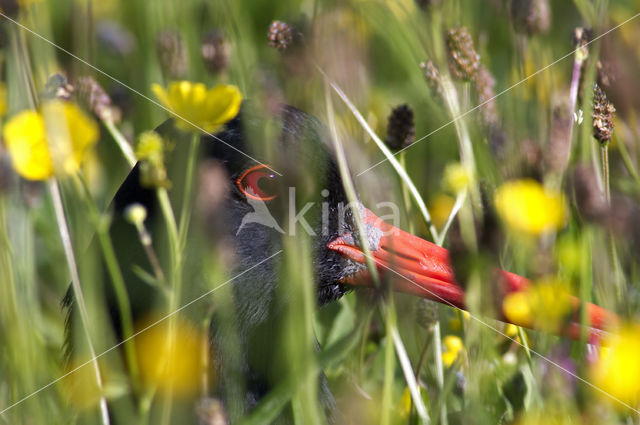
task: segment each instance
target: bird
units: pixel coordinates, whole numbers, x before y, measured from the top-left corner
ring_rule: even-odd
[[[197,229],[198,237],[230,241],[233,261],[230,271],[235,320],[233,326],[239,338],[239,359],[226,366],[221,354],[213,361],[217,382],[212,392],[231,408],[236,378],[243,379],[244,392],[232,422],[253,409],[279,382],[287,365],[282,364],[277,339],[283,324],[286,301],[279,290],[278,264],[283,258],[273,255],[283,250],[283,234],[291,231],[288,225],[300,223],[298,230],[309,233],[317,305],[321,306],[337,300],[351,290],[366,287],[375,290],[376,280],[367,267],[366,243],[371,253],[371,258],[382,278],[398,291],[429,299],[460,309],[467,309],[464,287],[457,279],[449,253],[446,249],[385,222],[359,201],[351,208],[345,208],[349,201],[328,132],[318,119],[294,107],[283,105],[273,114],[265,114],[245,101],[239,114],[215,135],[201,135],[198,158],[223,170],[222,177],[213,183],[224,187],[222,198],[202,218],[204,231]],[[158,291],[143,280],[132,265],[148,266],[148,259],[131,224],[125,218],[125,210],[133,204],[143,205],[147,212],[147,226],[154,231],[162,228],[160,209],[154,188],[144,186],[141,181],[141,165],[137,164],[127,176],[115,195],[112,205],[113,218],[110,232],[124,276],[134,318],[145,317],[158,299]],[[617,318],[594,304],[585,304],[567,295],[572,307],[571,320],[561,332],[574,338],[580,335],[579,311],[584,305],[588,309],[590,330],[597,334]],[[507,294],[527,290],[531,284],[529,280],[509,272],[496,269],[488,290],[495,291],[497,319],[508,321],[500,302]],[[321,377],[319,393],[329,422],[337,422],[337,407],[325,379]],[[214,317],[210,326],[210,344],[222,348],[229,333],[229,324]],[[121,313],[110,285],[105,285],[105,296],[114,330],[119,330]],[[176,142],[176,151],[170,155],[171,166],[180,171],[184,171],[184,147]],[[156,130],[167,138],[180,139],[179,133],[169,119]],[[292,206],[301,208],[310,203],[322,206],[322,210],[298,216]],[[64,303],[69,312],[73,313],[73,294],[69,290]],[[366,241],[362,240],[355,221],[355,213],[361,218]],[[291,408],[281,414],[281,423],[289,423]],[[515,324],[530,327],[535,325],[527,321]],[[259,162],[253,158],[269,158],[268,162]],[[154,243],[162,241],[160,237],[154,237]]]

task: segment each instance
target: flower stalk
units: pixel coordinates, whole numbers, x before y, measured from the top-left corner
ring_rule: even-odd
[[[92,366],[93,367],[97,386],[101,393],[99,400],[102,424],[105,425],[110,425],[110,418],[105,397],[102,393],[104,389],[103,381],[97,360],[96,351],[94,347],[89,329],[90,321],[82,288],[68,226],[66,219],[58,182],[51,178],[48,182],[60,235],[62,241],[65,257],[70,275],[71,279],[72,288],[80,316],[83,331],[86,339]]]

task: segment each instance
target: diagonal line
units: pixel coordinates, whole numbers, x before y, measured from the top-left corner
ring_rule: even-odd
[[[505,89],[489,99],[479,104],[454,118],[450,121],[442,125],[436,129],[423,136],[410,145],[397,151],[392,155],[396,155],[414,146],[419,142],[429,137],[452,124],[458,121],[474,111],[492,101],[551,67],[571,56],[575,53],[578,48],[577,48],[535,72],[526,77],[522,80]],[[618,29],[624,25],[640,16],[639,12],[631,17],[614,27],[610,29],[586,43],[584,46],[585,47],[595,42],[601,38]],[[389,160],[386,157],[358,174],[357,177],[359,177],[370,170]]]
[[[108,349],[97,355],[93,358],[83,363],[47,384],[0,411],[0,416],[9,410],[36,395],[42,391],[48,388],[87,365],[99,358],[114,350],[128,341],[136,337],[188,307],[230,283],[241,276],[283,252],[284,251],[280,250],[270,256],[260,261],[237,275],[208,291],[154,322],[141,330],[137,332]]]
[[[640,415],[640,411],[583,378],[575,374],[556,362],[529,347],[529,351],[533,353],[548,363],[554,366],[567,374],[580,381],[597,391],[626,407]],[[418,288],[424,291],[442,303],[454,308],[460,309],[453,304],[437,294],[422,286],[384,264],[376,263],[380,266],[399,276]],[[485,326],[499,334],[524,348],[526,348],[522,343],[504,333],[495,327],[479,318],[469,313],[470,317]]]
[[[130,86],[90,63],[66,49],[62,47],[26,26],[20,23],[0,12],[0,15],[9,21],[59,50],[63,52],[87,66],[106,77],[119,84],[158,107],[166,111],[171,115],[184,121],[196,129],[222,143],[228,147],[279,175],[282,176],[279,172],[273,169],[268,165],[263,163],[237,148],[226,142],[217,136],[205,130],[199,126],[156,101]]]

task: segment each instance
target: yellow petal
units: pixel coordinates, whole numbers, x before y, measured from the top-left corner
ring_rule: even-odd
[[[164,87],[154,83],[153,85],[152,83],[152,90],[154,94],[159,100],[161,104],[169,109],[171,109],[171,103],[169,99],[168,94]]]
[[[640,400],[640,361],[640,329],[636,326],[629,326],[622,329],[610,338],[608,350],[602,353],[601,357],[592,370],[592,377],[595,384],[608,394],[629,404],[636,405]]]
[[[11,155],[14,167],[19,174],[23,177],[30,180],[45,180],[53,175],[53,165],[47,144],[44,121],[42,117],[38,112],[29,110],[20,113],[9,120],[3,129],[3,135],[10,155]]]
[[[463,344],[462,340],[458,337],[453,335],[447,335],[443,340],[443,346],[445,347],[446,351],[455,353],[457,355],[459,351],[463,349]]]
[[[189,131],[203,130],[207,132],[214,132],[238,114],[242,101],[242,96],[236,86],[228,85],[220,85],[208,90],[203,83],[194,83],[187,81],[171,82],[166,91],[153,84],[152,88],[158,98],[173,112],[179,116],[176,120],[176,126],[182,130]]]
[[[527,326],[532,324],[532,316],[531,307],[529,303],[528,294],[524,292],[514,292],[505,296],[503,303],[503,312],[508,320],[522,326]]]
[[[565,200],[561,193],[545,189],[536,181],[528,179],[506,182],[495,192],[494,199],[497,211],[506,224],[514,230],[535,235],[539,235],[545,232],[556,230],[564,226],[567,208]]]
[[[98,139],[99,133],[97,124],[76,105],[70,102],[52,101],[43,105],[42,112],[44,118],[49,148],[56,171],[67,174],[76,172],[83,162],[89,149],[94,146]]]
[[[458,356],[458,353],[448,352],[446,352],[442,354],[442,360],[443,364],[447,367],[449,367],[454,363]]]

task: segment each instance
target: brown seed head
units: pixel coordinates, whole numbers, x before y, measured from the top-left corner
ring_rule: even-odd
[[[290,25],[284,22],[280,21],[273,21],[270,26],[267,34],[269,45],[276,48],[280,51],[285,50],[293,42],[295,33],[295,29]]]
[[[229,44],[224,35],[220,30],[211,30],[204,35],[201,47],[201,54],[205,65],[209,72],[214,73],[218,73],[224,71],[228,67],[229,61]]]
[[[76,80],[76,92],[78,100],[81,104],[91,111],[102,120],[106,120],[113,119],[113,110],[111,106],[111,100],[109,96],[97,81],[92,77],[81,77]]]
[[[415,139],[415,131],[413,113],[412,109],[408,105],[404,104],[394,108],[388,118],[387,137],[385,141],[388,147],[394,150],[402,149],[412,144]]]
[[[512,0],[510,9],[511,15],[515,29],[521,32],[525,32],[531,34],[547,32],[550,26],[551,17],[549,4],[548,0]]]
[[[602,89],[596,84],[594,84],[593,110],[592,114],[593,120],[593,133],[595,138],[603,145],[607,144],[611,139],[614,127],[613,118],[616,110],[613,104],[608,100],[606,95]]]
[[[187,50],[182,37],[179,32],[171,30],[166,30],[158,33],[156,40],[156,51],[161,67],[163,73],[172,79],[181,78],[187,74],[188,66]]]
[[[444,97],[440,73],[436,65],[430,60],[426,60],[420,63],[420,67],[424,74],[426,80],[431,90],[431,94],[436,101],[440,103],[444,103]]]
[[[453,78],[463,81],[471,81],[480,67],[480,57],[474,47],[472,38],[466,27],[458,27],[448,30],[446,38],[448,55],[449,59],[449,67]]]

